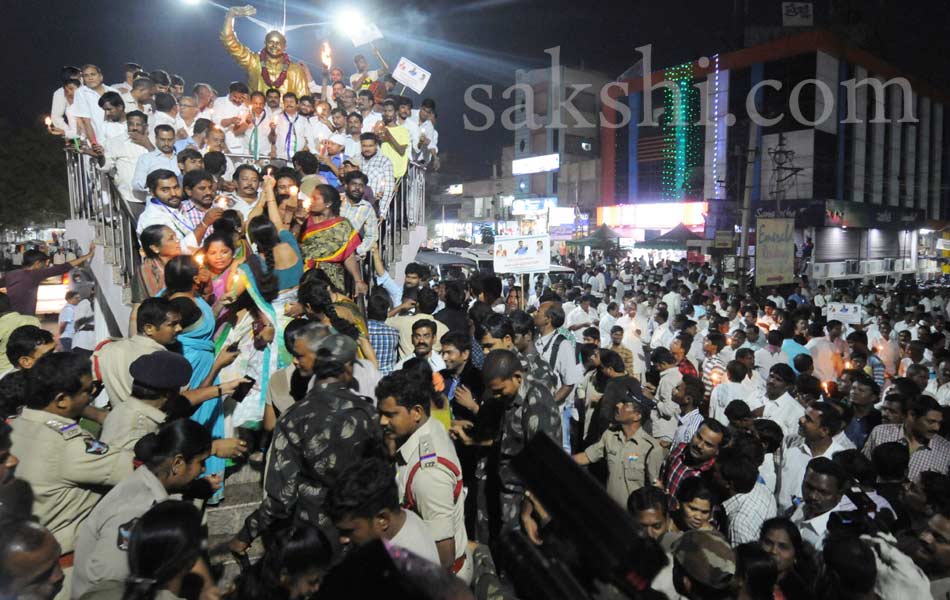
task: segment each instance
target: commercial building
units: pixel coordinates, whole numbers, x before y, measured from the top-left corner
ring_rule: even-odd
[[[689,214],[691,203],[705,203],[705,223],[686,223],[711,238],[716,230],[732,230],[741,224],[739,209],[748,194],[753,212],[749,227],[755,227],[755,215],[795,217],[799,249],[807,236],[814,240],[813,277],[820,279],[931,271],[937,268],[935,261],[918,261],[918,230],[928,220],[947,219],[948,137],[944,111],[949,96],[831,33],[814,29],[735,51],[701,59],[624,81],[626,89],[612,85],[603,113],[608,126],[601,127],[601,202],[606,205],[676,205],[675,214]],[[626,223],[614,210],[602,210],[603,221],[610,225]],[[648,222],[633,235],[643,240],[656,235]]]

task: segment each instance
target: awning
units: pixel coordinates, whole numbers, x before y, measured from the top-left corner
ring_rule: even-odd
[[[658,250],[671,249],[687,249],[687,242],[705,240],[705,238],[693,232],[682,223],[666,233],[653,239],[642,242],[636,242],[635,247],[642,249],[654,249]]]

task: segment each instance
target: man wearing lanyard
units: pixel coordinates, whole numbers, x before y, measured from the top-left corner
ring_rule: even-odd
[[[308,122],[297,113],[298,100],[295,94],[287,92],[283,97],[283,110],[281,114],[272,116],[270,123],[270,139],[272,146],[270,153],[271,158],[278,158],[290,161],[297,151],[306,149],[306,141],[309,137]]]
[[[254,91],[250,96],[251,110],[249,117],[251,120],[251,129],[247,132],[248,144],[248,153],[252,155],[256,161],[262,156],[269,156],[271,146],[268,133],[269,131],[264,124],[267,118],[267,113],[264,94],[258,91]]]
[[[139,218],[135,233],[140,236],[143,230],[152,225],[159,224],[167,226],[175,232],[179,240],[184,240],[193,231],[194,227],[189,219],[181,210],[182,198],[181,187],[177,175],[172,171],[165,169],[159,169],[148,174],[147,187],[151,196],[143,213]]]

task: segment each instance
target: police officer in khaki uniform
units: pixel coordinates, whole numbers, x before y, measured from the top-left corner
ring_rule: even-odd
[[[132,450],[136,442],[147,434],[158,430],[159,426],[165,422],[167,416],[166,403],[179,398],[178,391],[189,383],[192,375],[192,368],[188,360],[179,354],[164,350],[142,356],[133,361],[129,368],[132,379],[132,395],[123,402],[116,404],[104,422],[99,439],[112,447]]]
[[[77,529],[103,495],[103,486],[114,486],[133,472],[133,454],[127,450],[111,448],[81,428],[77,421],[83,410],[100,391],[91,374],[91,364],[88,358],[69,353],[52,353],[40,359],[31,372],[31,393],[27,398],[27,406],[12,424],[12,452],[20,458],[17,475],[31,484],[35,495],[34,514],[39,522],[50,530],[61,547],[60,565],[66,574],[64,586],[57,598],[68,598],[73,560],[74,545]]]
[[[657,478],[666,455],[665,450],[656,439],[649,435],[643,427],[643,422],[648,416],[653,407],[652,401],[629,390],[626,395],[616,403],[613,423],[598,440],[584,451],[573,455],[577,464],[586,465],[606,459],[608,472],[607,492],[617,503],[626,508],[629,495],[635,490],[650,484]]]
[[[468,540],[465,527],[464,506],[464,492],[460,464],[453,442],[442,424],[430,417],[430,396],[417,379],[404,371],[397,371],[382,379],[376,389],[380,421],[387,443],[395,453],[398,485],[403,507],[416,513],[425,521],[435,541],[441,564],[467,583],[471,582],[473,571],[472,557],[468,553]]]
[[[127,553],[132,529],[137,521],[155,504],[169,499],[170,495],[188,490],[203,471],[203,462],[210,454],[212,442],[210,433],[201,425],[189,419],[180,418],[163,425],[137,445],[136,458],[143,463],[135,472],[112,489],[92,511],[79,528],[76,543],[76,557],[72,585],[72,597],[77,598],[106,581],[123,581],[129,576],[129,561]],[[209,478],[209,490],[220,486],[220,475]]]

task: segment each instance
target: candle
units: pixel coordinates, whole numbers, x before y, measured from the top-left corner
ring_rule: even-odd
[[[325,41],[322,45],[321,56],[321,60],[325,68],[329,69],[331,65],[331,58],[332,60],[331,52],[331,48],[329,44]]]
[[[52,120],[51,117],[47,116],[46,118],[45,116],[44,122],[48,129],[49,128],[50,128],[52,124]]]
[[[202,254],[198,254],[196,255],[195,256],[195,260],[199,267],[199,268],[203,267],[204,263],[204,255]]]
[[[228,199],[224,196],[218,196],[215,201],[215,204],[217,207],[225,210],[229,208],[229,204]]]
[[[310,197],[307,197],[303,199],[302,205],[305,211],[309,212],[312,201]]]
[[[829,389],[829,382],[826,381],[821,384],[826,396],[830,394]]]

